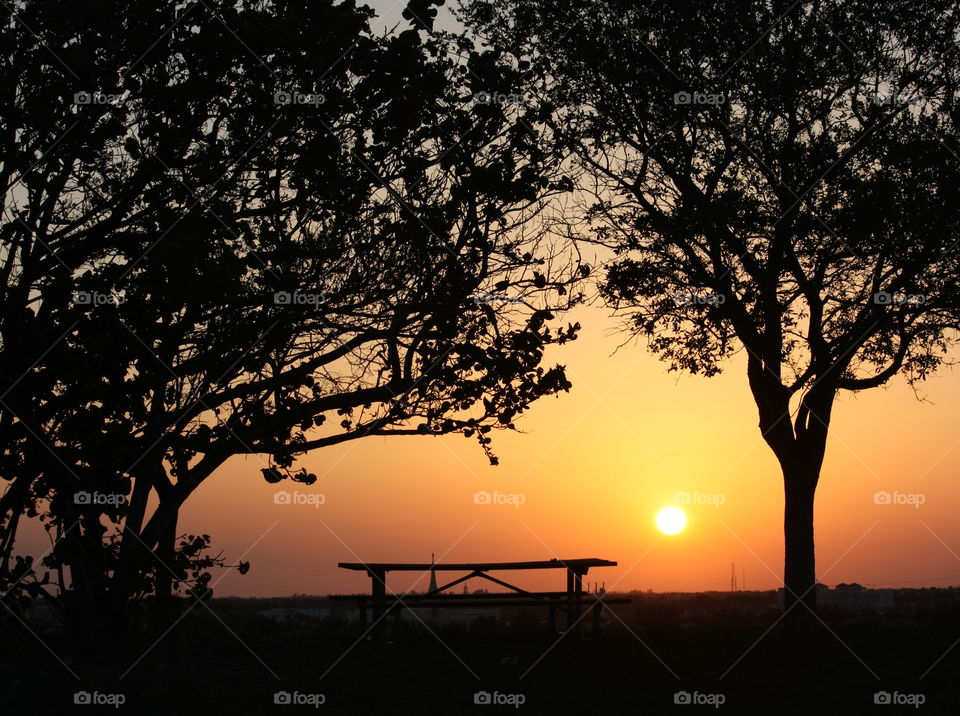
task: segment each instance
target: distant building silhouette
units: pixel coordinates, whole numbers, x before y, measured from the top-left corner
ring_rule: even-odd
[[[892,590],[886,589],[868,589],[857,583],[848,584],[844,583],[838,584],[833,590],[821,583],[816,584],[816,599],[818,607],[825,607],[857,611],[884,611],[894,608],[894,594]],[[778,591],[778,602],[781,609],[784,605],[784,591],[781,587]]]

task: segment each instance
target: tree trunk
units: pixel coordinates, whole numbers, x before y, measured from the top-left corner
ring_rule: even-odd
[[[122,630],[125,625],[128,600],[139,575],[150,561],[151,557],[149,547],[145,547],[141,540],[140,534],[148,500],[152,487],[144,473],[135,478],[128,510],[124,523],[124,529],[117,563],[112,576],[110,590],[110,601],[111,609]]]
[[[797,653],[807,651],[813,647],[816,628],[816,588],[814,533],[814,500],[819,470],[802,456],[783,465],[785,504],[784,515],[785,558],[784,563],[784,614],[783,621],[785,642],[791,651]]]
[[[125,620],[130,600],[145,573],[155,569],[155,602],[162,601],[164,589],[169,593],[171,587],[170,574],[167,565],[172,566],[177,517],[182,500],[166,486],[166,477],[161,463],[155,463],[144,460],[137,475],[126,520],[117,568],[114,572],[111,587],[112,608],[118,617]],[[159,496],[159,503],[145,526],[147,503],[152,490]]]
[[[159,624],[163,625],[173,617],[175,608],[174,595],[174,576],[171,571],[174,567],[177,530],[177,518],[175,516],[173,521],[166,527],[157,545],[156,551],[158,560],[156,568],[155,589],[155,617]]]
[[[85,517],[63,536],[60,545],[70,551],[66,561],[70,576],[70,589],[61,593],[68,624],[72,632],[71,647],[81,677],[90,679],[102,677],[106,662],[122,635],[122,626],[115,617],[106,587],[102,534],[93,517]]]
[[[790,401],[791,393],[780,381],[779,342],[768,360],[761,360],[753,350],[748,361],[748,379],[758,409],[761,434],[778,459],[784,479],[784,601],[783,634],[788,656],[802,658],[809,655],[814,646],[817,622],[814,532],[814,497],[824,457],[832,407],[837,391],[836,384],[818,375],[801,399],[795,420],[791,421]]]

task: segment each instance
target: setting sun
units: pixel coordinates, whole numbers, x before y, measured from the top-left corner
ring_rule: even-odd
[[[657,526],[663,533],[672,535],[680,532],[686,527],[686,517],[684,512],[678,507],[664,507],[657,515],[656,520]]]

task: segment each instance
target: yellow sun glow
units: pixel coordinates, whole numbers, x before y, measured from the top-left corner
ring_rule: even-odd
[[[685,513],[680,509],[672,506],[663,508],[657,515],[656,520],[657,527],[664,533],[672,535],[680,532],[686,527],[686,518]]]

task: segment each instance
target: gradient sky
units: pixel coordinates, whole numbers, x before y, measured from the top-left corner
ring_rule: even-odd
[[[315,485],[266,484],[259,473],[267,460],[258,456],[232,459],[194,494],[181,513],[180,532],[208,533],[230,561],[249,560],[253,567],[245,577],[232,570],[214,575],[216,595],[262,596],[367,591],[370,581],[361,574],[337,569],[338,561],[429,561],[432,551],[443,561],[501,561],[587,557],[615,559],[620,565],[590,573],[612,590],[728,590],[731,561],[745,571],[748,589],[772,589],[781,585],[783,485],[775,459],[760,437],[755,409],[747,387],[743,355],[729,362],[723,375],[710,379],[671,373],[638,342],[613,353],[624,338],[606,309],[586,306],[567,318],[583,323],[580,340],[551,352],[549,361],[566,364],[573,392],[538,402],[518,424],[527,434],[496,433],[493,446],[502,464],[492,468],[475,442],[459,436],[368,438],[314,452],[299,463],[321,477]],[[887,388],[841,396],[836,408],[816,505],[817,573],[826,584],[852,581],[885,586],[940,586],[960,584],[960,482],[960,375],[946,370],[922,386],[929,402],[920,402],[900,378]],[[657,510],[674,502],[678,491],[723,504],[686,505],[688,528],[677,536],[660,535],[653,523]],[[277,488],[325,497],[322,506],[274,504]],[[564,576],[561,572],[520,575],[521,586],[561,590]],[[476,505],[473,497],[478,490],[523,496],[524,505]],[[923,495],[924,505],[874,503],[874,494],[881,491]],[[426,588],[426,577],[395,575],[387,583],[393,589]],[[386,25],[398,20],[404,3],[374,2]],[[20,546],[39,555],[44,543],[35,531]]]
[[[368,590],[366,576],[337,569],[337,561],[428,561],[433,551],[445,561],[483,561],[599,557],[618,561],[620,566],[591,573],[611,589],[696,590],[729,589],[730,562],[745,570],[748,589],[777,588],[782,567],[782,481],[775,459],[760,438],[742,357],[731,361],[723,375],[709,379],[671,373],[641,345],[628,345],[611,355],[623,340],[606,309],[586,306],[570,316],[584,325],[581,339],[553,351],[552,358],[567,365],[573,391],[537,402],[520,424],[526,434],[496,433],[493,446],[502,463],[492,468],[474,441],[459,436],[368,438],[314,452],[301,463],[321,477],[314,486],[266,485],[258,471],[266,463],[258,457],[234,458],[197,491],[184,510],[181,529],[208,532],[231,559],[250,559],[249,575],[227,574],[215,590],[219,595],[277,595]],[[840,396],[816,504],[817,572],[824,582],[914,586],[960,584],[960,525],[957,521],[960,420],[960,377],[947,371],[925,384],[929,402],[920,402],[901,379],[886,388]],[[673,503],[679,491],[699,495],[705,503],[686,506],[689,527],[677,536],[661,535],[653,523],[657,510]],[[324,505],[274,504],[276,489],[294,490],[324,496]],[[474,494],[480,490],[525,497],[521,506],[474,504]],[[521,585],[562,589],[562,572],[526,574]],[[924,495],[924,505],[874,503],[878,491]],[[413,586],[413,579],[395,574],[388,585],[399,590]]]
[[[584,325],[579,341],[555,350],[550,358],[567,365],[573,391],[535,404],[519,425],[527,434],[497,433],[493,444],[502,464],[492,468],[474,442],[460,437],[369,438],[316,452],[302,462],[322,479],[301,491],[325,495],[322,506],[273,504],[275,488],[259,479],[260,458],[234,459],[206,484],[186,507],[182,526],[209,532],[232,559],[246,552],[254,567],[248,575],[227,574],[217,589],[218,594],[271,595],[368,590],[367,577],[337,569],[337,561],[428,561],[432,551],[447,561],[517,560],[593,556],[617,560],[621,565],[591,573],[611,589],[701,590],[730,588],[730,562],[745,570],[747,588],[771,589],[781,585],[783,486],[777,462],[760,437],[742,355],[728,364],[723,375],[710,379],[670,373],[640,342],[614,352],[624,339],[607,309],[582,308],[569,318]],[[826,584],[855,581],[886,586],[960,585],[960,524],[955,518],[960,499],[960,375],[946,370],[923,385],[928,402],[920,402],[901,378],[886,388],[841,396],[834,411],[831,436],[816,503],[817,573]],[[653,524],[657,510],[674,502],[679,491],[724,504],[687,505],[688,528],[677,536],[662,536]],[[474,505],[473,495],[479,490],[524,495],[524,505]],[[405,1],[373,0],[384,27],[398,23]],[[881,491],[923,495],[924,505],[875,504],[874,494]],[[540,588],[563,588],[562,572],[525,574],[522,584]],[[395,574],[387,584],[394,589],[425,588],[426,577]],[[450,26],[447,7],[440,10],[439,24]]]

